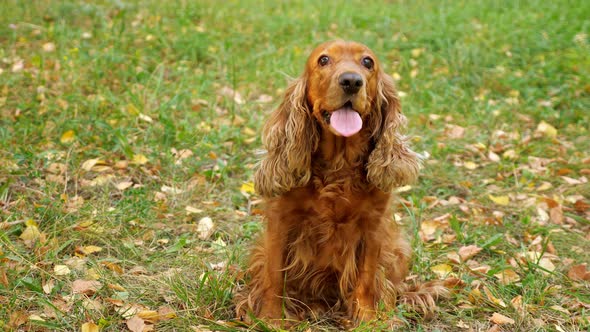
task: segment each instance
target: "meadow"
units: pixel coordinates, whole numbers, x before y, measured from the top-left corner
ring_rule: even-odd
[[[114,1],[31,1],[3,0],[0,6],[0,327],[8,331],[196,331],[249,329],[234,319],[231,296],[243,279],[248,250],[262,227],[260,198],[253,190],[252,175],[258,159],[261,125],[278,104],[289,80],[300,75],[307,55],[320,42],[337,38],[359,41],[373,49],[398,88],[414,149],[426,158],[418,183],[397,190],[394,217],[405,226],[414,248],[412,281],[459,277],[464,284],[441,304],[433,317],[424,317],[401,304],[379,321],[357,327],[358,332],[390,329],[407,331],[590,331],[590,182],[590,1],[561,1],[309,1]],[[339,330],[339,322],[321,320],[300,323],[297,331]],[[261,322],[256,329],[271,329]]]

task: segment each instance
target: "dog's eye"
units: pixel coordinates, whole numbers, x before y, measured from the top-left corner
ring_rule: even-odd
[[[373,69],[374,65],[374,61],[369,57],[364,57],[361,61],[362,65],[368,69]]]
[[[318,59],[318,62],[320,66],[324,66],[328,64],[330,60],[330,58],[328,56],[324,55],[322,56]]]

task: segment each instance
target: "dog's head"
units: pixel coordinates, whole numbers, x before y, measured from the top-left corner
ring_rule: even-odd
[[[304,73],[289,86],[281,104],[265,125],[263,140],[268,152],[255,175],[256,190],[264,196],[271,197],[284,193],[293,188],[304,186],[309,182],[311,175],[311,156],[318,146],[322,131],[328,131],[337,136],[352,137],[364,129],[370,132],[372,149],[366,166],[368,181],[384,191],[389,191],[395,186],[407,183],[417,178],[418,162],[414,153],[407,148],[403,137],[397,132],[405,121],[392,79],[384,72],[380,63],[374,53],[367,46],[357,43],[338,40],[321,44],[312,51],[306,63]]]

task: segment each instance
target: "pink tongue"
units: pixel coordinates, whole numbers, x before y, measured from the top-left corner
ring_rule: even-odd
[[[362,127],[362,120],[359,114],[355,111],[348,107],[344,107],[335,111],[331,115],[330,120],[330,124],[333,129],[338,133],[343,136],[348,137],[353,135],[360,131]]]

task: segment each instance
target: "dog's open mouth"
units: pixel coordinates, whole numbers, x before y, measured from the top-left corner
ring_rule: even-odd
[[[340,108],[332,112],[331,114],[325,111],[323,112],[323,116],[326,123],[330,125],[331,129],[336,133],[340,135],[345,137],[349,137],[357,133],[361,130],[362,126],[362,120],[358,112],[355,111],[352,107],[352,103],[349,101]]]

